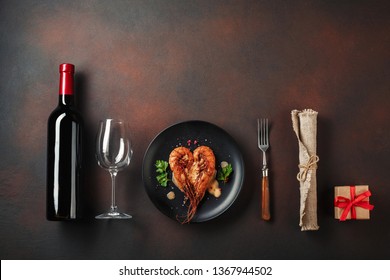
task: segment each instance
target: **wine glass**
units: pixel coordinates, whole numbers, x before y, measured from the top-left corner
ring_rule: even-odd
[[[133,152],[131,142],[126,134],[126,130],[124,121],[116,119],[105,119],[100,122],[99,130],[97,135],[96,144],[96,156],[99,166],[108,171],[111,175],[112,187],[112,192],[111,207],[107,212],[95,217],[97,219],[129,219],[133,216],[119,211],[115,201],[115,180],[118,172],[129,165]]]

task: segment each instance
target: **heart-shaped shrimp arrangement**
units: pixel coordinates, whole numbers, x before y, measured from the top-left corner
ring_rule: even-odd
[[[211,148],[207,146],[199,146],[192,153],[187,147],[177,147],[170,153],[169,160],[169,165],[172,172],[172,182],[183,192],[189,203],[187,215],[181,223],[187,223],[191,221],[195,214],[198,206],[210,184],[215,180],[216,173],[215,162],[215,156]]]

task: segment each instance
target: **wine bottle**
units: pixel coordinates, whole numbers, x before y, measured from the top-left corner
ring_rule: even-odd
[[[48,120],[47,149],[47,184],[46,215],[47,219],[54,221],[79,219],[81,214],[80,195],[82,152],[82,139],[83,123],[81,115],[74,106],[74,77],[75,67],[71,64],[65,63],[60,65],[59,70],[60,74],[59,91],[59,99],[58,106],[51,114]]]

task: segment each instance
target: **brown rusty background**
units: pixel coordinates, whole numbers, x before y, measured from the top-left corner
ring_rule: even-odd
[[[1,148],[0,173],[0,259],[376,259],[389,258],[390,222],[390,178],[389,174],[390,142],[390,87],[389,73],[390,1],[143,1],[0,1],[0,8],[0,101]],[[208,222],[183,226],[161,214],[150,201],[144,189],[141,176],[143,156],[150,141],[164,128],[175,123],[195,119],[209,121],[225,129],[236,139],[243,153],[246,167],[244,187],[235,204],[219,218]],[[87,220],[76,223],[58,223],[45,221],[46,120],[57,103],[58,65],[63,62],[75,63],[78,104],[86,121],[85,187]],[[122,117],[130,123],[135,152],[131,166],[118,177],[118,204],[135,217],[130,221],[97,221],[92,218],[110,204],[109,174],[98,167],[94,159],[94,141],[98,120],[107,116]],[[310,108],[318,111],[318,152],[320,159],[318,174],[318,210],[320,230],[316,232],[301,232],[298,225],[299,199],[298,183],[295,178],[298,168],[298,145],[291,127],[290,110]],[[333,185],[369,184],[373,194],[371,200],[375,207],[370,221],[356,221],[341,223],[333,219]],[[272,209],[273,220],[267,223],[261,220],[259,211],[261,154],[256,145],[256,118],[267,116],[272,123],[270,156]]]

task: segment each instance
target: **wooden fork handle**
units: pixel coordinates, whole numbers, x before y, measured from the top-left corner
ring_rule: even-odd
[[[269,184],[268,175],[262,177],[262,219],[267,221],[270,220],[270,205],[269,188]]]

